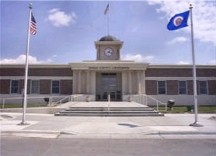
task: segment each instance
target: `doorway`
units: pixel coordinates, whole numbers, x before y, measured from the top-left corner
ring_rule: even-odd
[[[121,73],[97,73],[96,82],[97,80],[96,87],[96,100],[99,101],[108,101],[108,96],[110,93],[110,100],[113,101],[122,101],[122,90],[121,92],[122,84],[122,78]]]

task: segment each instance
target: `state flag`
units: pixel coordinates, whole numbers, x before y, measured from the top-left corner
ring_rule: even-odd
[[[187,21],[188,21],[189,13],[190,12],[188,9],[188,11],[177,14],[174,15],[170,20],[167,26],[167,29],[170,30],[176,30],[181,28],[186,27],[188,26]]]

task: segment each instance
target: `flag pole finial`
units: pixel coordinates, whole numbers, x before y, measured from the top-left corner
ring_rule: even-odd
[[[191,3],[189,9],[192,9],[193,7]]]
[[[32,9],[32,3],[29,4],[29,9]]]

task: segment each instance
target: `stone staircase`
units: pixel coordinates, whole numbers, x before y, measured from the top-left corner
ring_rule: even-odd
[[[55,116],[163,116],[165,115],[161,113],[157,111],[156,111],[152,108],[145,105],[140,104],[133,102],[88,102],[81,102],[70,106],[70,107],[55,114]]]

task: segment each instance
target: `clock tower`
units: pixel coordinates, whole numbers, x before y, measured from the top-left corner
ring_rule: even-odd
[[[95,42],[95,44],[97,51],[97,60],[120,60],[120,50],[123,44],[123,42],[119,40],[112,36],[108,35],[109,36],[105,36],[100,39],[100,40]]]

